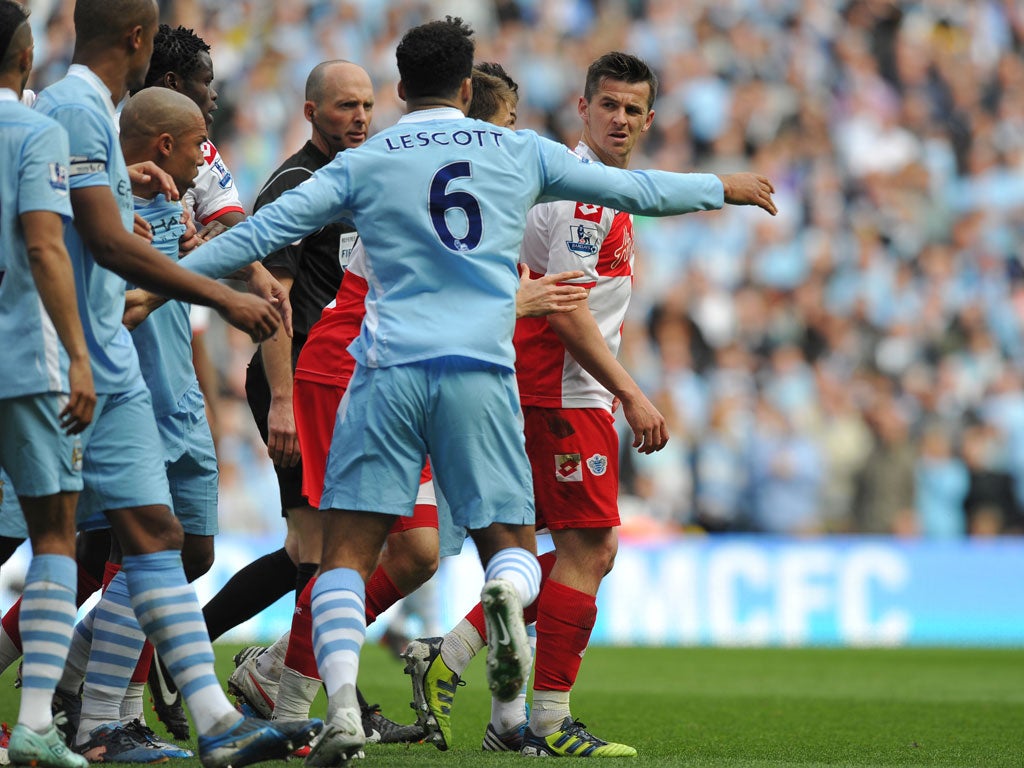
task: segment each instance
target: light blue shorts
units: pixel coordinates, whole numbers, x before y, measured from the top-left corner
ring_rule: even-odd
[[[26,523],[12,483],[9,476],[0,467],[0,536],[15,539],[28,539],[28,532]]]
[[[429,453],[436,485],[451,506],[453,523],[472,529],[484,528],[495,522],[533,525],[534,517],[532,478],[525,450],[520,406],[514,374],[504,368],[459,357],[446,357],[382,369],[357,367],[339,409],[327,465],[321,508],[376,512],[405,516],[411,516],[423,462]]]
[[[84,489],[79,499],[77,518],[79,530],[96,530],[110,527],[103,511],[154,505],[170,506],[171,501],[164,461],[164,451],[153,412],[150,394],[140,378],[140,385],[129,392],[99,396],[94,421],[82,436],[85,447],[83,471]]]
[[[204,399],[196,381],[182,397],[176,413],[158,419],[157,424],[164,448],[165,467],[171,495],[173,511],[186,533],[201,536],[212,536],[218,534],[218,463],[213,440],[206,415]]]
[[[83,436],[67,436],[60,424],[59,414],[68,401],[67,395],[50,393],[14,398],[0,399],[0,466],[4,468],[18,492],[24,497],[38,497],[51,496],[61,492],[77,492],[83,488]]]

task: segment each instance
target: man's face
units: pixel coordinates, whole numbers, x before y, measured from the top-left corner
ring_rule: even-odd
[[[208,130],[213,121],[213,113],[217,108],[216,102],[218,95],[212,84],[214,77],[212,60],[208,52],[200,51],[197,56],[197,66],[187,79],[179,77],[177,81],[179,92],[188,97],[198,106],[203,115]]]
[[[331,155],[343,150],[358,147],[367,139],[374,105],[374,90],[366,72],[356,65],[340,64],[329,69],[325,75],[323,99],[313,106],[311,115],[314,131],[328,147]]]
[[[648,128],[653,120],[654,112],[648,108],[650,89],[648,82],[630,83],[604,78],[590,100],[580,99],[578,109],[584,124],[583,139],[605,164],[620,167],[626,167],[640,134]]]
[[[180,194],[194,186],[199,167],[204,163],[203,145],[207,140],[207,129],[206,122],[202,115],[197,113],[189,128],[178,135],[171,151],[162,164],[163,169],[171,175]]]
[[[496,112],[488,118],[488,122],[501,127],[515,129],[517,117],[517,103],[509,102],[499,99],[499,106]]]

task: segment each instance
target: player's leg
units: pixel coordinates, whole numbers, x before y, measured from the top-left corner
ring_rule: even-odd
[[[186,699],[199,733],[200,757],[207,768],[228,764],[236,765],[287,755],[297,743],[304,743],[318,731],[318,722],[296,723],[294,729],[283,723],[275,727],[259,721],[243,721],[224,695],[213,669],[213,652],[193,589],[185,577],[179,550],[183,540],[183,529],[166,504],[152,502],[170,499],[160,440],[147,391],[141,387],[117,398],[117,409],[102,413],[98,427],[106,424],[102,437],[98,428],[86,454],[86,483],[106,497],[107,515],[123,549],[123,574],[133,612]],[[133,434],[132,450],[126,450],[124,434]]]
[[[606,742],[591,735],[571,714],[570,695],[597,616],[596,594],[603,578],[611,570],[617,549],[618,441],[611,414],[601,409],[560,409],[526,408],[525,412],[527,441],[534,473],[537,510],[551,531],[557,557],[537,603],[537,651],[530,725],[524,736],[523,755],[618,757],[636,755],[635,749],[626,745]]]
[[[432,362],[431,371],[436,378],[438,398],[432,406],[428,437],[434,472],[440,488],[450,506],[454,523],[470,530],[485,570],[485,582],[481,595],[488,632],[488,681],[493,694],[504,701],[515,698],[530,670],[531,653],[521,611],[535,600],[540,586],[540,568],[535,554],[534,511],[530,468],[525,451],[518,395],[514,374],[499,367],[474,364],[459,358],[445,358]]]
[[[184,533],[182,557],[186,577],[191,583],[209,571],[215,555],[214,537],[219,531],[217,515],[218,491],[218,475],[216,451],[207,418],[204,400],[197,384],[183,394],[177,413],[160,419],[158,424],[167,459],[166,470],[175,515],[181,523]],[[122,709],[122,721],[131,723],[136,717],[145,726],[141,700],[142,686],[148,681],[155,712],[170,734],[177,739],[188,739],[190,735],[189,721],[182,707],[182,697],[166,667],[159,658],[152,656],[152,647],[146,644],[151,657],[148,664],[145,651],[133,676]]]
[[[358,365],[337,413],[320,508],[325,510],[324,546],[320,574],[312,590],[313,647],[328,696],[328,726],[306,761],[312,765],[340,765],[360,752],[365,740],[356,692],[359,656],[365,637],[365,583],[376,568],[382,546],[396,516],[411,514],[427,452],[422,429],[428,388],[420,366],[368,369]]]
[[[81,485],[81,438],[67,436],[61,428],[59,413],[67,398],[48,394],[0,400],[0,420],[4,425],[4,434],[0,438],[0,465],[7,469],[19,493],[33,555],[26,577],[20,616],[24,661],[18,723],[10,737],[7,756],[15,765],[37,765],[46,768],[84,768],[84,759],[67,751],[49,706],[70,644],[75,615],[74,508]]]

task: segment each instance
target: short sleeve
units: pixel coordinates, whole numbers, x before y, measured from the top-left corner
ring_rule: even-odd
[[[110,133],[110,126],[90,110],[72,107],[55,109],[50,115],[55,120],[66,130],[69,138],[69,181],[71,190],[95,186],[111,186],[110,165],[110,152],[112,137]]]
[[[59,214],[66,220],[71,220],[72,214],[69,193],[68,158],[69,154],[67,133],[55,122],[48,120],[27,139],[23,150],[19,172],[18,214],[34,211],[51,211]]]

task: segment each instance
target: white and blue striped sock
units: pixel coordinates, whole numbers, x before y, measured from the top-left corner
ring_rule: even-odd
[[[146,635],[153,644],[159,657],[165,664],[188,706],[200,735],[209,735],[222,732],[235,723],[240,717],[231,705],[221,688],[214,671],[214,655],[208,632],[193,588],[186,579],[178,551],[164,551],[150,554],[123,557],[122,565],[131,595],[131,604]]]
[[[142,649],[144,638],[131,606],[126,579],[122,570],[111,580],[98,603],[94,619],[92,645],[86,670],[77,743],[82,744],[88,740],[89,733],[98,726],[119,720],[121,703]]]
[[[58,690],[77,693],[83,684],[93,636],[93,627],[98,603],[84,616],[75,625],[69,651],[62,676],[58,684]]]
[[[53,694],[65,663],[72,636],[77,609],[75,604],[77,567],[73,558],[59,555],[37,555],[32,559],[27,573],[19,622],[24,652],[21,699],[18,722],[38,732],[45,730],[52,721],[50,706]]]
[[[510,547],[499,551],[492,556],[485,569],[485,580],[502,579],[509,581],[517,592],[523,608],[529,606],[537,597],[540,591],[541,569],[536,555],[522,548]]]
[[[313,619],[313,646],[318,668],[328,695],[329,710],[356,705],[355,688],[359,665],[359,657],[366,633],[365,610],[365,585],[358,571],[345,568],[336,568],[321,574],[314,585],[311,602]]]

